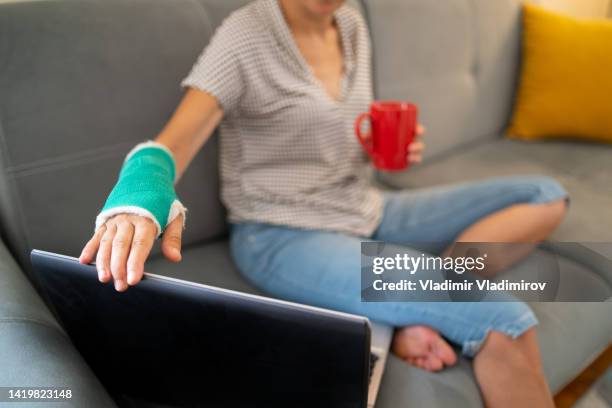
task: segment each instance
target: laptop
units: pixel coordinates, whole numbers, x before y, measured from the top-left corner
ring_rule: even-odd
[[[169,406],[240,407],[373,407],[380,383],[392,335],[391,327],[374,324],[362,317],[234,291],[147,273],[139,284],[123,293],[116,292],[110,284],[100,284],[94,265],[81,265],[75,258],[34,249],[31,257],[35,278],[51,308],[76,347],[104,385],[119,403],[122,399]]]

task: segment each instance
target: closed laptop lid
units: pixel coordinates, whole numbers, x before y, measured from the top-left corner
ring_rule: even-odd
[[[78,350],[111,393],[178,406],[247,407],[271,406],[300,407],[365,407],[367,398],[370,330],[365,318],[158,276],[146,274],[142,282],[123,293],[116,292],[110,284],[100,284],[94,266],[81,264],[74,258],[34,250],[31,257],[36,277],[54,311]]]

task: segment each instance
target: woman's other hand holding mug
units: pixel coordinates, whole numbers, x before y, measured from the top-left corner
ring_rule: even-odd
[[[426,128],[419,124],[416,131],[417,137],[413,142],[408,145],[408,162],[411,164],[420,164],[422,161],[422,155],[424,150],[426,146],[424,142],[420,139],[423,137],[426,132]]]

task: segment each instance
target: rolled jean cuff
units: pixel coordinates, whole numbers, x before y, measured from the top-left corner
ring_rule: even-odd
[[[538,324],[538,321],[532,310],[525,313],[515,321],[489,327],[485,330],[483,335],[479,339],[475,340],[465,341],[462,346],[462,354],[472,358],[476,356],[482,347],[490,332],[493,331],[504,334],[514,339],[518,338],[528,330]]]
[[[539,194],[536,195],[531,203],[534,204],[545,204],[564,199],[569,203],[569,194],[567,191],[559,182],[552,178],[548,177],[535,177],[539,181],[533,184],[539,189]]]

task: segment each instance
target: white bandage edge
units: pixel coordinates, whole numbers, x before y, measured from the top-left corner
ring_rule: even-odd
[[[177,199],[171,205],[166,226],[168,225],[173,221],[179,216],[181,215],[183,216],[182,223],[182,228],[185,229],[187,208]]]
[[[160,149],[166,152],[170,156],[172,160],[174,165],[176,166],[174,156],[172,152],[169,148],[162,144],[154,141],[148,140],[150,141],[143,142],[138,144],[133,148],[130,151],[126,156],[124,160],[124,163],[128,161],[135,153],[145,148],[151,147],[155,147]],[[173,181],[175,184],[177,181],[177,176],[175,171],[175,178]]]
[[[96,217],[95,232],[112,217],[119,214],[133,214],[147,218],[154,222],[157,229],[157,238],[164,232],[161,226],[155,217],[151,212],[144,208],[136,206],[118,206],[102,212]],[[148,147],[155,147],[164,150],[171,157],[174,163],[174,157],[171,151],[163,144],[151,140],[137,144],[134,148],[132,148],[124,160],[124,163],[137,152]],[[172,204],[170,209],[166,226],[180,215],[183,215],[183,220],[182,227],[184,230],[186,223],[186,214],[187,210],[179,200],[175,200]],[[175,176],[174,184],[177,181]]]
[[[101,212],[96,218],[95,232],[106,223],[111,217],[121,214],[131,214],[140,216],[151,220],[155,224],[157,231],[156,237],[158,237],[162,234],[163,230],[161,226],[155,217],[151,212],[144,208],[136,206],[119,206]],[[174,200],[171,206],[166,224],[166,226],[176,219],[178,216],[183,215],[182,226],[184,230],[186,223],[186,214],[187,210],[179,200]]]

